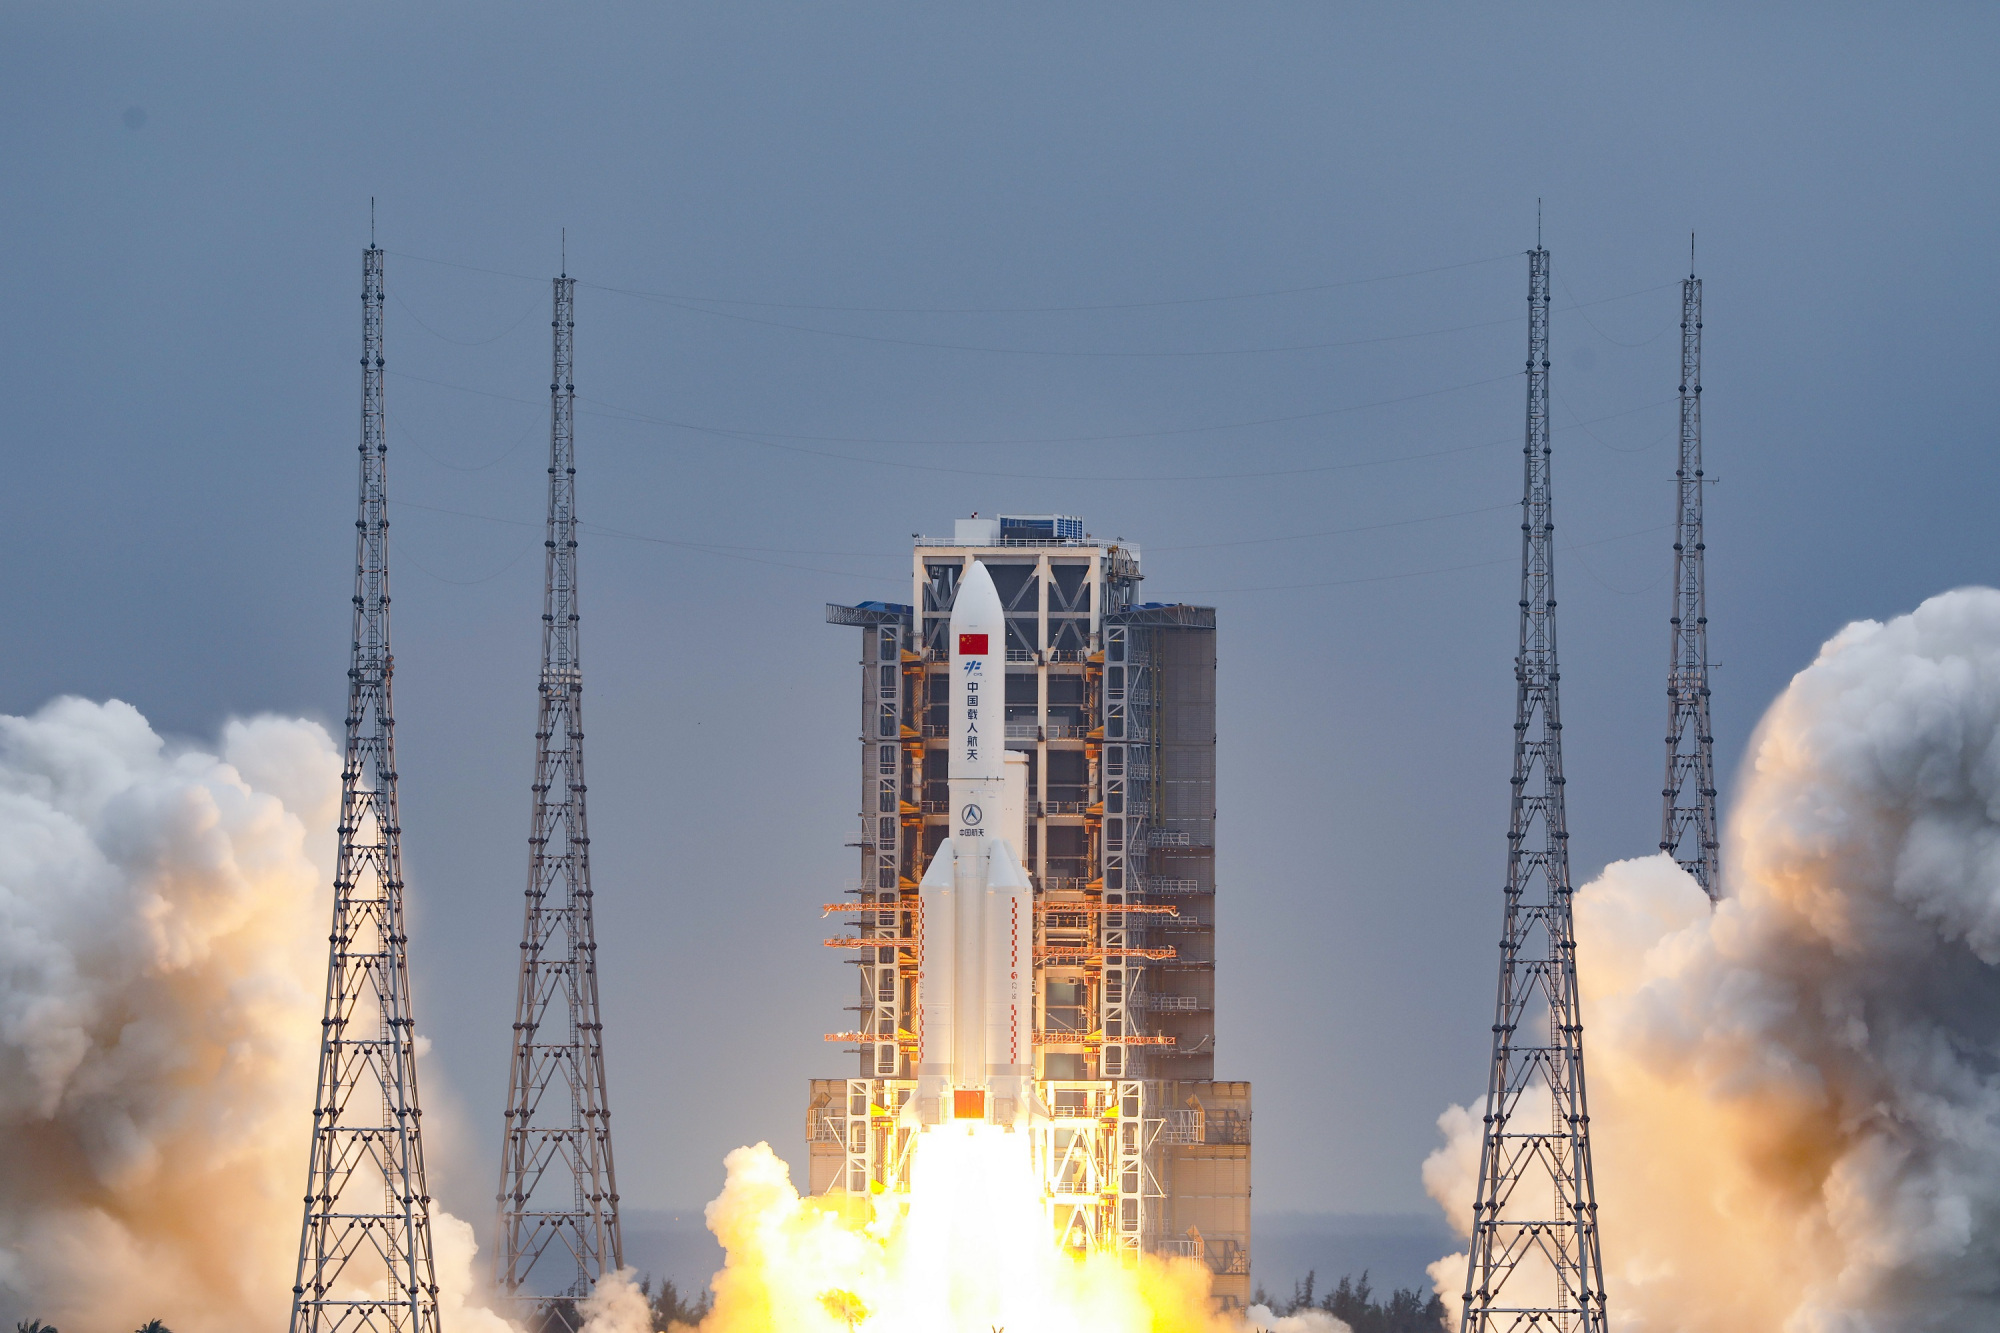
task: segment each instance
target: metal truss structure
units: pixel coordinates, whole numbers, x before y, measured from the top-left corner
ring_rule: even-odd
[[[563,276],[554,281],[552,415],[542,648],[525,915],[499,1192],[498,1283],[504,1294],[527,1300],[586,1297],[602,1274],[622,1268],[622,1246],[612,1152],[595,952],[584,768],[576,556],[573,352],[573,280]]]
[[[1670,661],[1668,676],[1669,720],[1660,848],[1692,875],[1713,901],[1722,896],[1710,712],[1710,685],[1706,630],[1701,393],[1702,282],[1693,272],[1682,284],[1679,442]]]
[[[1104,659],[1101,687],[1103,746],[1099,762],[1105,815],[1101,834],[1102,892],[1100,1019],[1103,1041],[1098,1053],[1099,1077],[1112,1081],[1116,1114],[1109,1162],[1116,1210],[1111,1220],[1111,1240],[1117,1252],[1136,1259],[1160,1226],[1149,1215],[1164,1196],[1153,1141],[1164,1125],[1145,1080],[1145,968],[1148,916],[1119,909],[1144,901],[1145,869],[1161,811],[1154,756],[1159,737],[1159,694],[1154,685],[1150,635],[1141,626],[1107,622],[1102,632]]]
[[[1463,1318],[1462,1333],[1603,1333],[1605,1300],[1591,1158],[1567,848],[1554,589],[1548,381],[1549,255],[1539,244],[1530,254],[1529,344],[1517,700],[1504,932]]]
[[[1120,542],[1091,541],[1078,520],[998,518],[987,533],[916,539],[911,603],[827,607],[828,622],[861,630],[862,709],[861,876],[852,902],[826,905],[858,928],[826,943],[847,953],[860,971],[855,1030],[827,1034],[859,1054],[853,1078],[812,1080],[808,1122],[811,1191],[857,1202],[907,1182],[917,1133],[900,1112],[915,1088],[914,988],[920,962],[918,881],[946,830],[946,630],[962,573],[977,558],[994,578],[1006,618],[1006,743],[1027,759],[1027,831],[1022,860],[1035,884],[1036,1114],[1028,1127],[1053,1240],[1070,1251],[1184,1255],[1207,1261],[1223,1304],[1248,1304],[1250,1085],[1214,1081],[1214,610],[1137,601],[1138,553]]]
[[[383,253],[371,240],[364,256],[363,390],[356,579],[337,870],[309,1173],[290,1327],[293,1333],[439,1333],[407,962],[391,679],[386,443],[383,391]]]

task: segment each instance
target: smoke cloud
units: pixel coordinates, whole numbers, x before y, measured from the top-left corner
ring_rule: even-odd
[[[1576,910],[1596,1172],[1612,1319],[1627,1333],[1905,1333],[2000,1327],[2000,956],[2000,592],[1978,589],[1947,593],[1888,623],[1858,622],[1837,634],[1769,709],[1750,750],[1724,850],[1729,896],[1713,913],[1695,883],[1662,855],[1614,864],[1578,894]],[[1440,1118],[1448,1143],[1425,1165],[1426,1184],[1461,1228],[1469,1220],[1481,1114],[1475,1106]],[[1432,1269],[1450,1304],[1463,1289],[1463,1255]]]
[[[284,1326],[293,1282],[323,986],[341,759],[323,729],[304,721],[267,717],[227,724],[216,755],[166,743],[129,704],[61,698],[31,717],[0,716],[0,1317],[117,1330],[157,1317],[176,1327],[231,1333]],[[439,1276],[454,1329],[505,1330],[498,1318],[467,1306],[474,1249],[471,1227],[445,1214],[433,1220]]]
[[[586,1299],[579,1304],[579,1311],[583,1317],[582,1333],[653,1333],[654,1325],[650,1303],[634,1269],[627,1267],[602,1276]]]
[[[1323,1310],[1308,1308],[1289,1315],[1277,1316],[1267,1305],[1250,1305],[1245,1311],[1245,1322],[1248,1329],[1261,1333],[1352,1333],[1351,1327],[1344,1321]]]

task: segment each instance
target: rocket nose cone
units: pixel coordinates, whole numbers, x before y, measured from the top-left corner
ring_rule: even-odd
[[[961,619],[988,622],[1003,619],[1003,610],[995,585],[983,562],[976,561],[962,579],[953,605],[952,621],[957,624]]]

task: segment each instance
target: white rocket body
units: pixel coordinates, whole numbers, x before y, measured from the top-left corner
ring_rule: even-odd
[[[926,1127],[957,1120],[979,1120],[1016,1127],[1031,1110],[1034,1063],[1033,943],[1034,927],[1032,887],[1019,859],[1026,826],[1026,758],[1005,751],[1005,617],[997,592],[983,564],[975,562],[960,583],[950,622],[949,831],[922,878],[918,989],[918,1090],[913,1106],[918,1123]]]

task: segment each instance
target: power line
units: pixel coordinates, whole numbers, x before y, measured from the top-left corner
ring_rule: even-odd
[[[1508,556],[1454,565],[1379,575],[1363,576],[1347,579],[1290,584],[1185,590],[1183,596],[1208,596],[1232,593],[1307,590],[1392,581],[1511,564],[1516,557]],[[1673,525],[1661,524],[1583,543],[1564,543],[1565,551],[1598,546],[1664,531]],[[1503,507],[1514,508],[1514,503]]]
[[[1582,303],[1575,303],[1574,295],[1562,280],[1558,279],[1565,293],[1573,303],[1570,307],[1564,307],[1565,311],[1574,311],[1580,313],[1586,324],[1601,338],[1615,346],[1631,349],[1650,345],[1670,330],[1663,328],[1650,337],[1636,341],[1628,341],[1615,338],[1608,334],[1587,315],[1582,313],[1587,307]],[[1662,290],[1673,285],[1669,283],[1648,290],[1655,291]]]
[[[1586,427],[1604,419],[1600,418],[1587,422],[1580,418],[1574,408],[1564,396],[1557,392],[1552,395],[1560,403],[1571,418],[1570,425],[1581,430],[1585,436],[1611,452],[1623,454],[1634,454],[1647,451],[1662,442],[1672,433],[1671,429],[1656,436],[1646,443],[1635,448],[1624,448],[1610,443]],[[1673,400],[1661,400],[1656,406],[1663,405]]]
[[[1275,416],[1257,416],[1248,420],[1226,420],[1198,426],[1165,426],[1156,430],[1114,430],[1097,434],[1043,434],[1039,436],[991,436],[987,438],[913,438],[909,436],[869,436],[865,434],[804,434],[790,430],[768,430],[754,426],[718,426],[652,414],[604,402],[611,412],[587,412],[592,416],[603,416],[608,420],[631,420],[741,440],[801,440],[810,444],[877,444],[915,448],[967,448],[971,446],[1033,446],[1037,444],[1111,444],[1197,434],[1215,434],[1224,430],[1253,430],[1262,426],[1284,426],[1379,406],[1392,406],[1471,388],[1479,388],[1514,378],[1512,372],[1408,396]],[[532,399],[398,371],[391,374],[402,380],[494,400],[541,406]],[[1672,397],[1660,399],[1575,422],[1592,425],[1670,405]],[[885,462],[874,458],[851,458],[842,454],[827,454],[848,462]],[[1055,480],[1073,480],[1077,478],[1051,478]]]
[[[939,438],[828,436],[743,427],[717,426],[652,415],[588,397],[582,401],[598,403],[609,411],[588,414],[611,420],[628,419],[695,432],[759,442],[775,440],[923,448],[1060,445],[1122,442],[1224,432],[1290,424],[1405,403],[1502,382],[1515,377],[1511,373],[1396,398],[1264,418],[1148,430],[1064,436],[975,438]],[[396,372],[397,378],[506,402],[533,405],[531,401],[512,395]],[[826,455],[850,462],[882,462],[839,455]],[[1660,406],[1673,400],[1663,400],[1649,406]]]
[[[459,587],[477,586],[490,582],[511,570],[536,545],[531,541],[523,545],[507,562],[490,573],[473,579],[457,579],[439,574],[405,551],[402,557],[428,577],[438,582]]]
[[[862,579],[879,580],[883,575],[800,565],[763,559],[738,553],[744,551],[763,551],[772,553],[821,554],[870,559],[898,559],[902,557],[878,553],[850,552],[788,552],[778,548],[733,547],[717,544],[692,542],[629,532],[596,524],[579,522],[580,531],[614,538],[686,549],[773,567]],[[528,521],[441,507],[399,502],[399,507],[512,526],[533,527],[540,525]]]
[[[472,347],[487,346],[505,337],[521,326],[534,311],[533,305],[500,333],[484,339],[466,340],[455,338],[443,333],[430,325],[405,301],[399,296],[394,296],[395,303],[422,328],[442,341],[459,346]]]
[[[607,421],[660,426],[848,463],[960,475],[1043,481],[1116,482],[1195,482],[1266,479],[1340,471],[1457,455],[1507,443],[1503,438],[1475,444],[1369,460],[1286,469],[1241,472],[1151,476],[1139,475],[1103,476],[996,472],[990,470],[913,464],[793,447],[779,441],[820,437],[710,426],[644,414],[621,408],[613,412],[584,413]],[[1003,440],[950,440],[870,439],[863,437],[832,437],[855,443],[940,447],[1101,443],[1202,433],[1323,418],[1490,385],[1515,378],[1510,374],[1395,399],[1248,422],[1107,435]],[[400,373],[399,379],[517,404],[529,402],[514,396]],[[1576,423],[1587,426],[1648,411],[1675,401],[1667,398]]]
[[[396,431],[406,439],[422,454],[438,465],[452,471],[464,473],[484,471],[511,457],[540,425],[539,421],[531,421],[529,425],[515,440],[486,462],[475,465],[461,465],[450,462],[436,453],[429,447],[399,419],[393,424]]]
[[[1436,329],[1335,341],[1240,348],[1180,350],[1103,350],[1028,348],[952,343],[829,329],[765,319],[733,312],[717,310],[682,301],[659,299],[653,303],[743,323],[834,338],[890,345],[981,354],[1061,358],[1154,359],[1232,357],[1332,350],[1405,341],[1516,324],[1517,318],[1512,316]],[[1664,290],[1673,284],[1661,284],[1588,303],[1596,306]]]
[[[878,581],[882,574],[794,564],[743,553],[810,555],[901,561],[905,553],[800,550],[791,548],[748,547],[674,539],[592,524],[579,523],[580,530],[617,539],[678,548],[775,568]],[[1516,506],[1512,503],[1400,520],[1388,523],[1283,536],[1185,546],[1147,546],[1147,550],[1157,553],[1292,541],[1389,529],[1482,514]],[[1458,565],[1341,580],[1249,587],[1189,590],[1187,595],[1321,588],[1394,580],[1504,564],[1510,557]],[[532,521],[402,501],[399,507],[516,527],[537,527]],[[1672,524],[1663,524],[1580,543],[1565,543],[1564,550],[1577,550],[1665,531]],[[433,574],[440,582],[458,583]],[[465,585],[488,581],[480,578]]]
[[[1277,543],[1385,530],[1488,513],[1514,507],[1512,502],[1443,514],[1432,515],[1360,526],[1275,537],[1267,537],[1174,546],[1147,545],[1145,549],[1151,552],[1201,550]]]
[[[748,433],[699,427],[634,412],[623,415],[597,414],[608,420],[665,426],[736,439],[785,452],[843,462],[931,473],[1044,481],[1142,483],[1202,482],[1229,479],[1255,479],[1323,473],[1377,465],[1383,462],[1439,457],[1488,446],[1475,445],[1402,456],[1396,459],[1363,461],[1256,472],[1149,475],[1142,474],[1100,475],[1006,472],[983,468],[967,468],[860,457],[786,443]],[[1485,380],[1304,415],[1298,419],[1346,414],[1386,406],[1392,406],[1500,383],[1516,377],[1511,373]]]
[[[957,314],[1068,313],[1125,309],[1145,309],[1254,299],[1345,288],[1484,265],[1511,256],[1497,256],[1387,275],[1258,292],[1129,303],[1036,307],[878,307],[779,302],[653,292],[638,288],[582,282],[584,287],[676,309],[775,329],[879,344],[990,355],[1099,359],[1173,359],[1251,356],[1334,350],[1406,341],[1505,326],[1514,322],[1513,316],[1432,329],[1343,340],[1238,348],[1146,350],[1029,348],[956,343],[816,327],[710,308],[716,304],[829,313]],[[495,276],[538,281],[525,274],[408,254],[414,260]],[[1673,284],[1663,284],[1565,307],[1578,310],[1650,294]]]
[[[630,287],[580,282],[585,288],[645,299],[837,313],[953,314],[1030,314],[1133,310],[1263,299],[1335,290],[1476,267],[1513,258],[1511,253],[1386,274],[1283,288],[1205,296],[1157,299],[1148,301],[1044,306],[946,307],[900,306],[864,306],[772,301],[691,293],[659,292]],[[396,251],[399,258],[524,281],[539,282],[546,280],[532,275]]]

